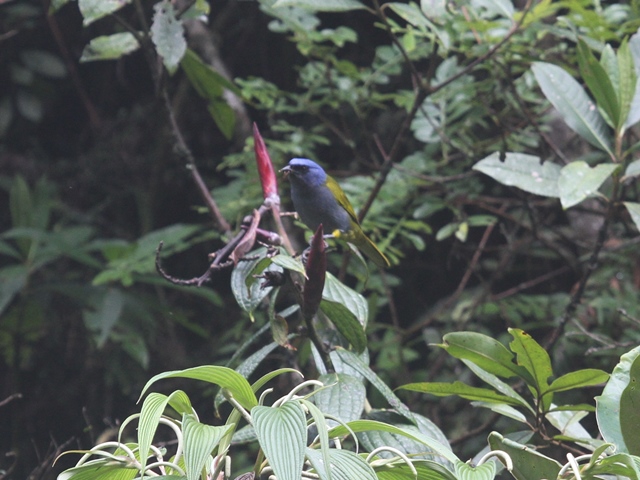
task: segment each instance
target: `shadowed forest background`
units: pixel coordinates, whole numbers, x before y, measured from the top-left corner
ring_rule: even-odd
[[[260,1],[170,2],[180,14],[197,10],[183,25],[188,46],[223,79],[205,92],[198,89],[177,63],[173,75],[147,45],[110,60],[86,49],[91,39],[120,32],[149,30],[156,1],[137,0],[89,23],[76,2],[54,2],[35,0],[0,0],[0,372],[0,479],[51,479],[76,462],[69,454],[51,466],[58,454],[116,438],[120,422],[141,408],[136,403],[143,385],[156,373],[202,365],[236,365],[252,351],[272,341],[267,307],[241,308],[229,268],[216,271],[202,287],[173,285],[159,276],[154,265],[157,245],[163,240],[162,265],[170,276],[187,280],[202,275],[230,234],[208,211],[176,134],[176,125],[230,232],[263,201],[254,155],[252,123],[258,126],[277,170],[294,157],[313,158],[340,182],[357,211],[367,206],[363,226],[393,263],[389,270],[367,269],[342,245],[328,255],[328,270],[366,298],[368,306],[367,343],[371,369],[392,388],[414,382],[482,382],[438,345],[447,332],[473,331],[509,343],[508,328],[524,330],[548,350],[555,375],[590,368],[611,372],[622,354],[638,345],[640,266],[638,239],[637,127],[616,122],[595,94],[611,141],[585,139],[544,96],[534,62],[559,65],[589,91],[578,58],[612,58],[629,46],[632,70],[639,70],[640,40],[633,36],[640,25],[640,11],[636,2],[511,2],[500,0],[382,4],[364,1],[368,9],[341,8],[340,3],[288,2],[282,7]],[[473,166],[492,155],[509,160],[511,154],[525,154],[563,166],[575,161],[616,165],[620,168],[568,206],[563,195],[539,194]],[[488,409],[474,408],[467,399],[396,391],[409,408],[437,424],[462,460],[484,448],[489,431],[513,432],[515,422]],[[313,356],[301,325],[289,319],[295,350],[277,347],[255,368],[258,373],[289,366],[314,375]],[[212,425],[220,422],[212,412],[213,388],[174,378],[162,387],[196,392],[194,406]],[[559,460],[566,454],[562,441],[535,425],[544,454]],[[564,393],[557,403],[593,405],[601,385]],[[282,219],[296,251],[307,248],[309,233],[298,221]],[[288,183],[277,175],[283,211],[291,210]],[[587,430],[597,430],[594,413],[581,420]],[[287,391],[296,380],[283,376],[276,385]],[[381,402],[383,396],[372,390],[370,403]],[[235,461],[252,465],[251,453]],[[639,108],[628,99],[630,116]],[[295,297],[291,290],[277,306]],[[261,227],[275,229],[267,217]]]

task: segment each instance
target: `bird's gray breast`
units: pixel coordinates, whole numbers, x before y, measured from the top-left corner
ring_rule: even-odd
[[[320,223],[322,223],[325,234],[329,234],[336,230],[348,231],[350,226],[350,219],[348,214],[344,208],[338,203],[329,189],[324,185],[312,187],[296,184],[296,182],[292,182],[291,187],[292,200],[295,208],[303,223],[311,229],[315,231]]]

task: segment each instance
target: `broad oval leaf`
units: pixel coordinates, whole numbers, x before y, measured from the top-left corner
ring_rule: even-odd
[[[629,373],[629,382],[622,392],[620,399],[620,409],[621,429],[628,452],[633,455],[640,455],[640,437],[638,434],[638,425],[640,425],[640,358],[636,358],[631,365]]]
[[[359,293],[345,285],[329,272],[327,272],[322,299],[341,304],[349,310],[356,318],[363,328],[366,328],[368,317],[368,304],[366,299]]]
[[[255,273],[255,269],[258,265],[262,266],[266,252],[266,248],[259,248],[252,252],[258,258],[253,260],[238,262],[231,274],[231,286],[232,292],[239,306],[250,315],[253,321],[253,312],[260,304],[265,297],[271,292],[273,287],[269,287],[262,288],[260,282],[253,281],[252,277]],[[265,270],[270,271],[279,271],[279,268],[275,266],[273,262],[259,272],[261,273]]]
[[[516,353],[517,363],[528,371],[533,379],[533,383],[527,382],[529,387],[535,395],[537,393],[544,394],[549,388],[548,380],[553,374],[550,357],[547,351],[528,334],[520,329],[515,329],[511,328],[508,330],[514,339],[510,344],[511,350]],[[552,395],[548,395],[543,398],[542,410],[547,411],[552,400]]]
[[[440,346],[445,349],[448,353],[456,358],[469,360],[477,365],[484,370],[494,375],[505,378],[510,378],[516,376],[522,377],[528,382],[533,380],[528,371],[524,368],[514,363],[514,355],[500,342],[486,335],[474,332],[455,332],[444,335],[443,339],[444,343]]]
[[[559,195],[557,182],[560,176],[561,166],[548,161],[541,163],[540,158],[536,156],[517,153],[506,153],[504,162],[500,160],[500,153],[496,152],[474,164],[473,169],[481,172],[508,186],[514,186],[528,192],[544,196],[557,198]]]
[[[493,450],[500,450],[506,453],[511,457],[514,467],[512,474],[517,480],[526,480],[557,479],[562,466],[556,461],[542,454],[535,451],[535,449],[506,438],[496,432],[492,432],[489,436],[489,444]]]
[[[624,181],[625,179],[640,175],[640,158],[639,160],[635,160],[629,163],[625,171],[623,179]]]
[[[629,384],[631,380],[631,370],[632,366],[640,356],[640,347],[637,347],[629,352],[621,356],[620,361],[613,370],[612,374],[603,391],[602,395],[596,397],[596,418],[599,430],[604,440],[615,445],[618,452],[629,453],[629,450],[625,442],[625,436],[622,431],[621,425],[622,421],[620,414],[620,407],[622,395]]]
[[[486,462],[481,465],[473,466],[460,461],[455,464],[455,473],[458,480],[494,480],[496,473],[496,464],[493,462]]]
[[[78,6],[83,18],[83,25],[86,26],[97,20],[117,11],[118,10],[131,2],[131,0],[78,0]]]
[[[607,152],[610,156],[614,156],[611,148],[610,131],[595,105],[578,82],[567,72],[562,68],[552,64],[543,62],[535,62],[532,66],[533,73],[544,94],[547,98],[559,112],[569,126],[586,140],[594,146]]]
[[[307,430],[306,419],[299,402],[289,401],[278,407],[255,406],[251,411],[254,426],[260,445],[276,476],[280,480],[300,480],[303,467],[306,446]]]
[[[184,29],[182,23],[176,16],[173,4],[166,0],[154,4],[155,11],[151,28],[151,37],[156,49],[169,73],[174,74],[187,49],[187,45],[184,36]]]
[[[615,164],[601,164],[591,168],[585,161],[574,161],[563,167],[558,182],[558,186],[561,204],[565,210],[581,202],[588,197],[594,194],[619,166]]]
[[[91,40],[89,44],[85,46],[81,55],[80,62],[85,62],[101,60],[108,60],[117,59],[136,50],[141,46],[133,34],[129,32],[124,32],[115,34],[96,37]]]

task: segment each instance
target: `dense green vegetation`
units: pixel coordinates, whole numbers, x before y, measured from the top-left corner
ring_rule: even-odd
[[[640,303],[638,122],[640,118],[640,9],[635,2],[475,0],[458,4],[435,1],[383,3],[365,0],[158,1],[154,0],[0,1],[0,140],[1,233],[0,247],[0,478],[133,479],[142,475],[192,479],[249,473],[297,480],[302,473],[321,478],[442,479],[640,478],[638,371]],[[331,241],[327,250],[317,235],[301,259],[312,233],[290,215],[289,187],[277,172],[292,156],[313,158],[341,182],[367,232],[391,261],[390,269],[379,270],[343,243]]]

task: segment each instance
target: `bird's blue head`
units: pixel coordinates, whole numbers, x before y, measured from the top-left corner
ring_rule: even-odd
[[[285,173],[285,176],[290,176],[291,181],[303,183],[308,186],[317,186],[325,184],[327,176],[324,170],[318,164],[311,160],[303,158],[293,158],[281,171]]]

